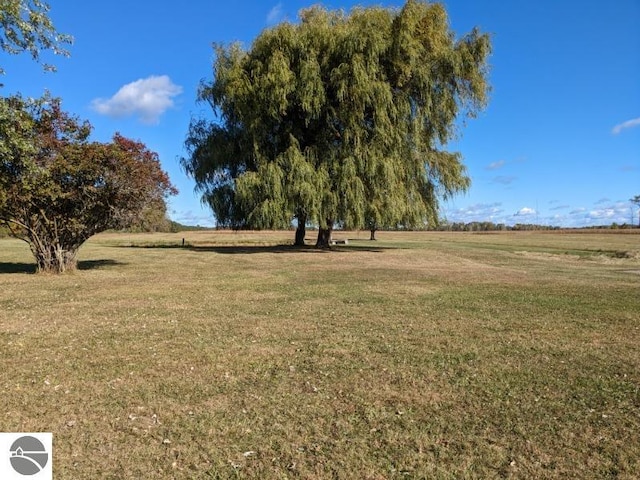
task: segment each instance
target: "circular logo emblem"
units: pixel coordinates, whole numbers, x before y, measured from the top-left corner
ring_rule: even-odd
[[[37,438],[30,436],[23,436],[15,441],[11,446],[10,451],[10,462],[14,470],[21,475],[33,475],[39,473],[46,465],[49,458],[49,454],[42,443]]]

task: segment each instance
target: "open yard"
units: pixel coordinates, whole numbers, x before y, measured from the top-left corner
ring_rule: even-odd
[[[631,233],[378,233],[379,242],[368,242],[368,232],[336,232],[335,238],[350,238],[349,244],[329,251],[289,248],[294,232],[191,232],[180,234],[104,234],[94,237],[80,251],[80,271],[64,276],[36,275],[27,245],[12,239],[0,240],[0,432],[53,431],[55,479],[212,478],[300,479],[607,478],[640,478],[640,235]]]

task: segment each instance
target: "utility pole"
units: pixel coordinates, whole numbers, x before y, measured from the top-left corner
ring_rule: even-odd
[[[639,209],[638,214],[638,228],[640,228],[640,195],[637,195],[630,199],[630,201],[631,203],[636,205]],[[633,209],[632,211],[632,219],[633,217]],[[632,224],[633,226],[633,222],[632,220]]]

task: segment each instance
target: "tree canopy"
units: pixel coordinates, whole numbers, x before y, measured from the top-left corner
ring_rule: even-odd
[[[57,32],[48,14],[50,9],[49,4],[41,0],[0,0],[0,47],[5,53],[14,54],[28,52],[36,62],[40,62],[42,51],[49,50],[56,54],[68,56],[70,52],[64,47],[71,44],[73,39],[70,35],[62,34]],[[48,64],[43,64],[44,70],[55,70],[55,66]],[[0,65],[0,74],[5,72]]]
[[[157,154],[147,149],[145,145],[116,134],[110,143],[90,142],[91,124],[82,122],[62,110],[59,100],[46,97],[36,100],[26,100],[19,96],[0,99],[0,131],[2,138],[0,145],[0,223],[8,227],[12,235],[28,243],[35,257],[39,271],[63,272],[75,268],[77,250],[92,235],[108,229],[125,227],[139,221],[146,213],[176,191],[161,168]]]
[[[186,142],[188,157],[181,159],[184,170],[196,180],[196,186],[223,225],[260,228],[287,228],[295,217],[300,228],[310,222],[320,227],[318,245],[326,245],[335,224],[345,228],[420,227],[437,221],[440,200],[468,188],[470,181],[459,153],[445,151],[446,144],[454,137],[459,117],[473,116],[487,104],[487,59],[490,52],[489,37],[475,29],[458,40],[452,32],[443,5],[410,0],[399,10],[378,7],[358,8],[348,13],[316,7],[301,11],[299,24],[285,22],[261,33],[248,51],[237,45],[216,45],[212,80],[201,84],[199,99],[212,105],[215,121],[193,119]]]

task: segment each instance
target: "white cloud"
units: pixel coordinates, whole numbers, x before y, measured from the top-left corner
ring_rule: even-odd
[[[611,222],[624,223],[629,221],[632,214],[631,208],[628,202],[615,202],[602,207],[603,208],[596,208],[589,211],[588,216],[589,220],[597,220],[601,221],[606,220]],[[596,205],[601,205],[599,201]]]
[[[605,208],[603,209],[599,209],[590,211],[588,215],[590,219],[610,219],[617,215],[615,209],[609,208]]]
[[[488,170],[496,170],[501,168],[507,163],[503,160],[499,160],[490,164],[485,168]]]
[[[521,208],[516,214],[518,216],[529,216],[536,215],[536,210],[528,207],[523,207],[525,208]]]
[[[629,203],[623,201],[613,202],[606,204],[602,202],[598,201],[593,208],[589,209],[583,207],[575,208],[566,214],[555,216],[551,223],[567,227],[579,227],[609,225],[613,223],[623,224],[632,222],[632,212]]]
[[[266,21],[268,25],[273,25],[280,22],[284,17],[284,10],[282,2],[280,2],[271,9],[267,15]]]
[[[615,126],[612,130],[612,134],[616,135],[620,134],[623,130],[631,128],[640,126],[640,117],[638,118],[632,119]]]
[[[146,124],[157,124],[161,115],[168,109],[174,107],[174,97],[182,93],[182,87],[174,84],[166,74],[161,76],[152,76],[132,82],[121,87],[115,95],[108,99],[98,98],[92,101],[92,108],[100,114],[115,117],[138,116],[141,121]]]
[[[484,203],[475,204],[453,210],[445,211],[448,222],[459,222],[468,223],[476,221],[490,221],[496,224],[503,223],[507,225],[513,225],[517,223],[536,223],[542,225],[550,225],[570,228],[575,227],[581,227],[607,225],[614,223],[621,224],[637,223],[638,214],[636,209],[632,209],[629,201],[607,201],[603,197],[590,208],[574,207],[554,201],[549,203],[559,204],[546,211],[528,207],[522,207],[514,214],[506,214],[501,203]]]
[[[466,223],[474,221],[491,221],[495,222],[502,221],[502,216],[504,212],[501,203],[497,202],[498,203],[479,203],[456,209],[447,211],[446,216],[449,221],[456,222],[464,222]]]

